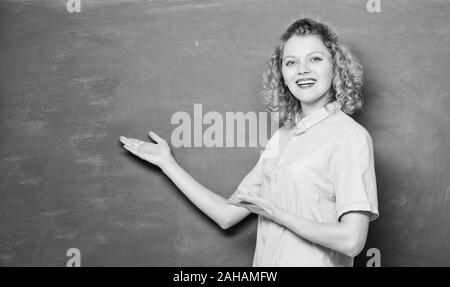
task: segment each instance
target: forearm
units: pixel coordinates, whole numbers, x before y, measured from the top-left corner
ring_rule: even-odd
[[[366,238],[363,231],[361,233],[350,225],[342,222],[334,223],[323,223],[293,215],[288,213],[279,211],[274,217],[274,221],[284,226],[299,236],[305,239],[315,243],[337,251],[352,257],[354,257],[359,254],[364,245]]]
[[[191,176],[190,176],[174,159],[160,167],[162,170],[191,202],[198,208],[214,221],[222,228],[225,229],[233,225],[247,215],[249,212],[244,208],[237,207],[227,203],[227,200],[219,195],[208,189],[198,182]]]

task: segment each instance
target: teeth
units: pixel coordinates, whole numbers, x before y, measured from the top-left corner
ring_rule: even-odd
[[[300,80],[296,82],[298,85],[306,85],[313,84],[316,82],[314,81],[308,80],[304,81]]]

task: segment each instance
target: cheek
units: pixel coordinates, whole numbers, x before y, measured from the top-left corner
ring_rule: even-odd
[[[327,67],[323,67],[320,72],[321,76],[321,78],[327,81],[327,82],[331,82],[333,78],[333,70],[331,66],[325,66]]]
[[[286,70],[284,69],[283,68],[282,75],[282,76],[285,82],[287,82],[287,81],[289,78],[289,76]]]
[[[291,69],[283,68],[282,71],[282,75],[285,81],[287,82],[293,75],[294,73],[295,75],[295,71],[292,70],[294,69]]]

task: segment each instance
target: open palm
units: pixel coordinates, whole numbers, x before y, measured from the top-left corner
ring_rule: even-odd
[[[125,145],[123,147],[132,153],[140,158],[160,167],[164,163],[169,161],[172,157],[170,148],[168,144],[164,139],[160,137],[154,132],[149,132],[149,137],[155,141],[156,143],[147,142],[132,138],[128,138],[123,136],[120,137],[120,141]]]

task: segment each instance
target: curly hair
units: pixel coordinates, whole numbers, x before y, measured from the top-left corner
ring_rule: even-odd
[[[281,62],[284,45],[292,36],[300,36],[315,35],[319,36],[332,56],[333,76],[331,87],[332,100],[336,100],[341,105],[341,109],[347,114],[351,115],[362,107],[363,101],[362,95],[363,75],[363,69],[359,62],[347,47],[338,42],[338,38],[335,32],[325,24],[316,21],[309,18],[303,18],[293,23],[280,37],[281,42],[275,49],[267,65],[267,68],[263,75],[263,88],[261,95],[264,104],[269,112],[278,112],[278,120],[281,125],[291,127],[295,124],[295,117],[301,110],[301,104],[299,100],[293,96],[288,87],[284,85]]]

